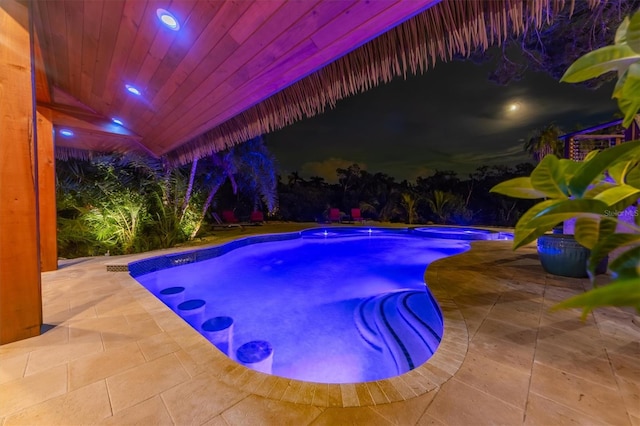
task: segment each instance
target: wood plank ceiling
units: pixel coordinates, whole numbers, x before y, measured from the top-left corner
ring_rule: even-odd
[[[217,126],[435,3],[440,0],[393,0],[371,1],[315,0],[294,1],[146,0],[58,0],[33,2],[36,39],[36,87],[39,108],[51,110],[56,131],[56,146],[102,151],[145,151],[156,156],[167,154],[206,131]],[[161,25],[156,12],[160,7],[170,11],[181,24],[178,32]],[[73,137],[63,137],[58,133],[63,127],[74,131]],[[139,88],[141,94],[137,96],[126,91],[126,84]],[[122,126],[112,123],[111,118],[122,120]]]

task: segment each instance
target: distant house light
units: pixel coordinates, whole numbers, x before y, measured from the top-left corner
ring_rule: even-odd
[[[66,137],[70,137],[74,136],[74,132],[68,129],[62,129],[58,132],[63,136]]]
[[[162,23],[166,27],[174,31],[178,31],[180,29],[180,25],[176,17],[168,11],[159,7],[156,12],[158,18]]]
[[[127,91],[128,91],[133,94],[139,96],[141,95],[141,91],[132,85],[126,84],[125,86]]]
[[[112,118],[112,122],[118,125],[123,126],[123,122],[120,119],[116,118]]]

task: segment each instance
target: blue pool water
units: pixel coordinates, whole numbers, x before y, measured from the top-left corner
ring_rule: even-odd
[[[363,382],[396,376],[422,364],[434,353],[443,334],[442,314],[422,280],[428,264],[440,258],[463,252],[469,248],[467,240],[426,238],[408,230],[330,228],[304,231],[292,239],[273,241],[263,237],[258,244],[236,243],[238,247],[217,257],[199,261],[196,252],[172,259],[172,267],[152,272],[132,274],[143,285],[186,319],[197,330],[208,338],[213,327],[233,322],[233,337],[229,345],[216,345],[236,361],[238,347],[249,342],[266,342],[273,355],[270,372],[275,375],[302,380],[327,383]]]

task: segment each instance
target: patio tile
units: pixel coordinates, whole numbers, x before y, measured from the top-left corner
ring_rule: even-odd
[[[372,396],[366,383],[357,383],[355,385],[356,391],[360,405],[363,406],[373,405],[374,401]]]
[[[67,365],[60,365],[55,367],[21,378],[6,382],[0,387],[0,413],[6,417],[21,410],[35,405],[52,398],[65,394],[67,391]]]
[[[261,385],[255,390],[256,394],[267,397],[271,391],[275,386],[277,383],[277,377],[269,375],[267,375],[267,376],[263,381]]]
[[[426,412],[430,416],[445,424],[458,425],[501,424],[509,425],[521,424],[523,420],[524,410],[520,409],[482,391],[467,385],[454,378],[443,385]]]
[[[490,336],[491,335],[481,334],[473,338],[469,345],[469,350],[468,354],[480,354],[495,361],[528,374],[531,370],[533,362],[535,349],[535,345],[518,345],[508,341]]]
[[[130,407],[125,409],[103,420],[100,424],[112,426],[133,425],[137,425],[141,426],[152,425],[164,426],[175,425],[159,395],[155,396]]]
[[[529,385],[529,374],[518,369],[514,369],[485,357],[480,355],[469,354],[455,378],[460,381],[466,384],[481,390],[506,402],[517,407],[524,409],[526,403]]]
[[[581,353],[587,356],[597,356],[602,352],[603,344],[596,326],[585,326],[575,330],[564,330],[552,327],[543,327],[539,330],[538,339],[538,344],[553,344],[567,350]]]
[[[0,384],[19,378],[23,377],[26,367],[29,354],[27,353],[9,353],[5,354],[0,354]]]
[[[589,354],[569,350],[541,340],[536,349],[535,358],[535,362],[564,371],[568,372],[581,378],[595,382],[616,390],[618,386],[604,349],[596,350]]]
[[[285,401],[294,402],[297,398],[297,396],[303,382],[296,380],[291,380],[287,388],[284,393],[280,399]]]
[[[618,382],[621,394],[626,406],[629,413],[630,414],[640,418],[640,384],[635,383],[624,379],[619,377]]]
[[[595,421],[605,422],[613,424],[628,424],[628,418],[624,402],[619,394],[612,392],[610,388],[601,385],[581,378],[572,374],[534,362],[531,381],[531,393],[533,393],[589,415]]]
[[[346,408],[327,408],[310,424],[314,426],[320,426],[325,425],[329,426],[340,425],[364,425],[379,426],[393,425],[393,423],[389,421],[374,411],[369,407],[348,407]]]
[[[374,404],[380,404],[387,403],[391,401],[387,396],[385,392],[377,382],[366,382],[366,386],[372,399]]]
[[[397,425],[412,425],[418,422],[435,396],[436,392],[430,392],[406,401],[377,405],[371,407],[373,411],[375,411],[389,421]]]
[[[229,423],[226,422],[222,416],[223,415],[219,415],[215,417],[202,424],[202,426],[229,426]]]
[[[164,402],[171,417],[176,424],[200,424],[216,416],[246,397],[246,393],[223,383],[210,374],[203,374],[178,385],[162,393],[161,397]],[[215,394],[215,398],[210,397]]]
[[[327,397],[327,403],[329,407],[341,407],[343,403],[342,400],[342,391],[339,385],[333,384],[329,384],[328,388]]]
[[[180,351],[180,346],[166,333],[158,333],[141,340],[138,340],[138,345],[144,356],[147,361],[150,361],[165,355]]]
[[[310,424],[315,419],[323,412],[320,408],[306,405],[296,404],[284,401],[276,401],[258,396],[252,395],[245,398],[222,413],[222,417],[228,424],[232,426],[236,425],[240,426],[256,424],[290,425],[294,426]]]
[[[624,355],[619,355],[611,352],[609,355],[614,371],[616,375],[636,384],[640,386],[640,358],[629,357]]]
[[[144,363],[145,360],[141,352],[135,343],[130,343],[125,345],[119,346],[113,349],[82,357],[69,362],[69,389],[73,390],[97,381],[102,380],[133,367]]]
[[[279,377],[275,377],[276,379],[275,383],[268,395],[268,398],[274,399],[278,400],[281,399],[284,394],[289,386],[290,380],[285,378]]]
[[[525,420],[524,424],[528,426],[568,425],[573,425],[592,426],[596,423],[593,417],[580,411],[575,410],[557,402],[535,394],[530,394],[525,415]]]
[[[342,397],[342,405],[345,407],[349,407],[360,406],[360,404],[355,384],[340,384],[341,393]]]
[[[191,378],[184,369],[174,354],[170,354],[163,357],[135,367],[111,377],[107,378],[107,383],[112,402],[112,405],[114,413],[139,403]]]
[[[57,325],[38,336],[2,345],[0,345],[0,355],[4,355],[13,356],[27,352],[33,351],[44,348],[52,349],[50,348],[66,344],[69,340],[69,328],[65,325]]]
[[[79,330],[72,327],[70,330],[70,338],[69,343],[53,347],[48,347],[31,352],[27,364],[25,375],[30,375],[57,365],[65,364],[70,361],[81,357],[103,351],[103,346],[101,336],[99,332]]]
[[[501,339],[519,345],[534,345],[537,334],[537,329],[521,327],[508,322],[495,320],[487,318],[482,324],[474,337],[485,335],[491,337]]]
[[[17,413],[6,418],[4,425],[22,425],[45,424],[53,425],[58,424],[88,424],[95,423],[111,415],[110,403],[105,382],[99,381],[71,392],[66,393],[43,402],[29,407]]]
[[[431,416],[427,413],[424,413],[422,417],[420,418],[416,424],[418,426],[446,426],[445,424]]]
[[[313,405],[321,407],[329,407],[329,384],[316,384],[315,390],[312,402]]]
[[[296,400],[292,402],[303,404],[311,404],[313,400],[317,384],[313,383],[305,382],[301,382],[301,386],[298,392]]]
[[[488,314],[487,318],[510,323],[526,328],[531,328],[538,327],[540,320],[540,305],[535,303],[533,308],[532,303],[528,301],[524,302],[515,302],[499,303],[494,306]]]

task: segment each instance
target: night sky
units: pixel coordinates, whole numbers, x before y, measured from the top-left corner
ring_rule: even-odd
[[[479,65],[469,61],[453,61],[448,63],[442,62],[422,75],[401,79],[340,101],[336,108],[314,117],[306,119],[266,136],[267,146],[275,154],[284,183],[289,173],[296,171],[303,177],[322,176],[329,182],[336,182],[336,168],[356,163],[371,173],[383,172],[395,177],[397,181],[404,179],[414,181],[417,176],[427,177],[436,170],[454,170],[464,178],[479,166],[499,164],[512,165],[529,160],[523,152],[523,144],[533,131],[554,122],[567,132],[613,119],[618,105],[611,99],[612,83],[594,91],[574,84],[561,83],[546,74],[529,72],[521,80],[502,87],[488,80],[491,63]],[[510,112],[509,105],[517,103],[519,109]]]

